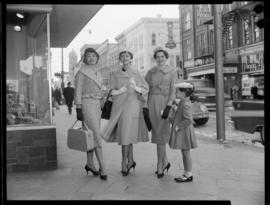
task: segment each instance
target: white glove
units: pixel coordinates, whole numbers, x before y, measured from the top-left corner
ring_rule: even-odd
[[[118,94],[121,94],[127,91],[127,90],[126,86],[121,87],[118,91],[121,92]]]
[[[130,83],[129,86],[134,89],[135,89],[136,85],[136,82],[134,78],[130,78],[129,83]]]
[[[180,130],[180,129],[176,124],[175,129],[176,132]]]

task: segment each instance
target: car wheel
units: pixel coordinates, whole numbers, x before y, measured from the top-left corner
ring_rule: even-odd
[[[203,125],[207,123],[209,119],[210,118],[201,118],[197,119],[193,119],[197,126],[198,125]]]

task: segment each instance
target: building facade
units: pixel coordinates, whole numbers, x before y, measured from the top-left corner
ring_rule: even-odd
[[[142,18],[117,36],[115,38],[118,44],[118,50],[130,50],[133,54],[133,64],[134,68],[140,71],[144,76],[148,70],[156,64],[153,57],[153,51],[158,47],[162,47],[166,49],[169,53],[169,57],[168,64],[172,66],[178,67],[180,70],[180,52],[179,29],[179,19],[169,18],[162,18],[160,15],[156,18]]]
[[[242,2],[234,2],[231,4],[221,4],[220,7],[222,16],[223,40],[223,57],[224,91],[229,94],[233,86],[237,85],[239,88],[239,98],[251,98],[251,87],[256,84],[259,88],[260,95],[263,96],[264,78],[264,62],[263,64],[264,42],[263,29],[259,29],[256,25],[256,21],[264,16],[263,14],[255,15],[253,9],[257,4],[262,4],[262,2],[248,1]],[[213,17],[211,5],[182,5],[179,7],[180,11],[181,27],[182,32],[184,67],[186,78],[200,78],[209,79],[214,86],[215,82],[214,53],[214,40]]]
[[[78,56],[74,49],[72,49],[72,50],[69,54],[69,73],[68,82],[69,82],[73,83],[71,84],[74,85],[75,76],[74,75],[74,71],[75,67],[78,62]]]

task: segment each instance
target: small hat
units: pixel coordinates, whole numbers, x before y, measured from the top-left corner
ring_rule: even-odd
[[[193,88],[194,86],[190,83],[185,82],[182,82],[174,84],[175,87],[178,88]]]
[[[99,55],[96,50],[90,47],[85,49],[84,54],[91,52],[96,54],[96,55],[99,59]]]

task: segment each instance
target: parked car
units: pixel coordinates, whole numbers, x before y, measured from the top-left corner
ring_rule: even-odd
[[[207,106],[208,110],[215,110],[216,108],[216,89],[211,81],[203,79],[190,79],[188,80],[184,80],[181,82],[188,82],[194,85],[194,96],[195,94],[198,98],[198,101],[202,103]],[[232,107],[232,101],[230,95],[226,93],[224,93],[224,104],[225,108],[230,107]]]
[[[209,119],[209,112],[207,108],[203,103],[199,102],[198,97],[194,95],[191,95],[190,98],[192,105],[192,110],[193,124],[194,126],[198,126],[203,125],[207,123]],[[177,105],[181,99],[175,99]],[[173,116],[176,113],[172,113]]]

